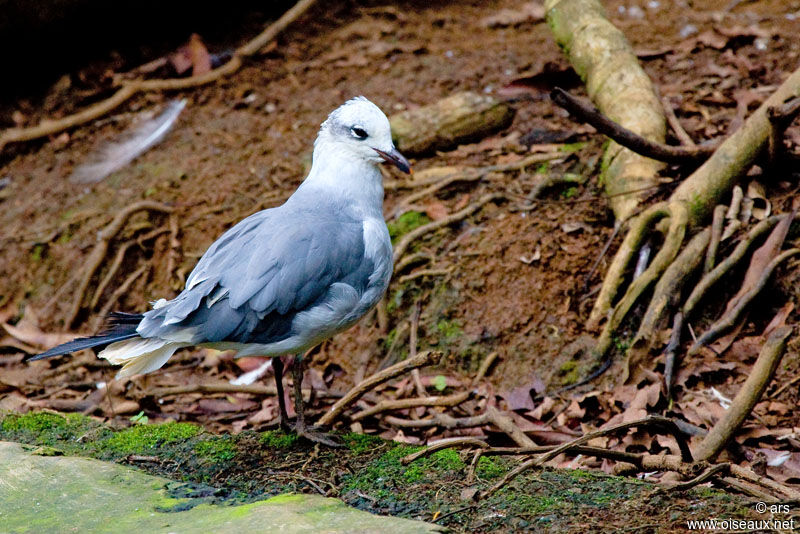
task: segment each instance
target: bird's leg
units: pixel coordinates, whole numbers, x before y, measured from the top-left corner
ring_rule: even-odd
[[[292,368],[293,374],[294,399],[295,405],[295,411],[297,416],[296,427],[299,434],[302,428],[302,431],[306,429],[304,418],[304,410],[302,394],[302,381],[304,373],[304,370],[301,358],[296,357]]]
[[[283,384],[282,380],[284,367],[281,357],[273,357],[271,361],[274,373],[279,407],[279,424],[281,429],[287,432],[291,430],[289,423],[289,420],[286,408],[285,398]]]
[[[297,416],[295,431],[298,435],[306,438],[311,441],[334,447],[342,447],[342,445],[333,440],[329,434],[310,430],[305,424],[302,391],[302,382],[304,373],[303,358],[296,356],[293,367],[293,382],[295,401],[295,409]]]

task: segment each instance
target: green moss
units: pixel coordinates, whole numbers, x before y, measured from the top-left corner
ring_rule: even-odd
[[[529,515],[536,516],[544,514],[552,514],[560,510],[565,508],[566,504],[562,500],[555,496],[547,495],[530,495],[518,494],[512,499],[514,504],[513,509],[519,511],[520,515]]]
[[[564,144],[559,147],[560,151],[569,153],[577,151],[581,149],[586,146],[587,142],[581,141],[582,142],[577,142]]]
[[[498,478],[506,473],[507,469],[501,465],[501,461],[494,457],[481,456],[479,459],[476,471],[477,476],[485,479]]]
[[[567,360],[559,369],[559,373],[562,377],[561,382],[564,385],[569,385],[577,382],[580,377],[580,369],[577,361],[573,360]]]
[[[689,207],[690,211],[690,219],[696,220],[700,219],[703,214],[708,210],[708,204],[707,200],[697,193],[692,193]]]
[[[567,188],[562,191],[560,196],[564,199],[568,199],[572,198],[577,195],[578,191],[577,187],[572,186]]]
[[[391,348],[397,336],[397,328],[393,328],[393,329],[389,331],[387,335],[383,342],[384,348],[384,352]]]
[[[357,473],[350,475],[345,475],[343,479],[342,493],[357,491],[366,493],[380,499],[394,496],[399,488],[412,481],[416,475],[406,476],[408,469],[400,463],[400,459],[405,456],[421,449],[421,447],[412,447],[401,445],[388,444],[391,448],[370,462]]]
[[[364,434],[350,433],[343,436],[343,440],[347,447],[355,454],[362,454],[370,451],[384,444],[384,440],[376,436]]]
[[[369,494],[379,499],[398,497],[400,492],[410,490],[409,486],[419,483],[437,479],[443,476],[452,475],[454,471],[461,473],[466,466],[457,451],[450,449],[438,451],[427,457],[419,459],[406,466],[400,464],[400,459],[408,455],[419,451],[423,447],[414,447],[384,442],[391,448],[368,463],[364,469],[353,475],[346,476],[343,481],[343,494],[353,490]]]
[[[198,442],[194,448],[195,453],[200,457],[215,462],[223,462],[232,460],[236,454],[236,447],[231,437],[225,436],[223,437],[213,437],[209,439]]]
[[[629,339],[625,339],[617,337],[612,337],[612,341],[617,351],[621,353],[625,353],[630,346],[631,340]]]
[[[283,504],[301,501],[304,497],[302,495],[294,494],[282,494],[268,499],[264,502],[275,504],[279,503]],[[254,503],[255,506],[259,503]]]
[[[453,341],[462,335],[463,331],[459,323],[453,320],[443,319],[436,323],[436,328],[441,337],[440,340],[446,343]]]
[[[31,253],[31,261],[36,262],[41,261],[44,249],[44,245],[40,244],[36,244]]]
[[[297,435],[293,434],[287,434],[280,430],[273,430],[271,431],[267,431],[263,433],[260,439],[261,442],[268,447],[280,449],[289,448],[299,439]]]
[[[0,424],[0,430],[4,437],[16,440],[41,444],[50,446],[55,445],[62,441],[68,441],[75,442],[79,437],[99,425],[91,419],[80,414],[69,414],[65,416],[46,412],[33,412],[25,414],[9,414],[5,416]]]
[[[391,239],[393,244],[401,237],[411,231],[427,223],[431,222],[429,218],[421,212],[415,211],[407,211],[401,215],[394,221],[387,223],[387,225]]]
[[[401,287],[393,292],[391,296],[387,301],[387,314],[391,315],[393,312],[401,307],[403,302],[403,298],[405,294],[405,289]]]
[[[102,443],[102,447],[113,452],[121,454],[133,454],[146,452],[164,445],[189,439],[199,434],[202,430],[199,426],[187,423],[169,422],[164,424],[146,425],[137,425],[116,433]]]

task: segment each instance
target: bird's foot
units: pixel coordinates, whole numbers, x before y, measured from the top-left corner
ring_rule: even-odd
[[[310,441],[315,443],[319,443],[334,448],[341,448],[345,446],[337,440],[334,434],[318,431],[298,422],[293,429],[296,434],[297,435]]]

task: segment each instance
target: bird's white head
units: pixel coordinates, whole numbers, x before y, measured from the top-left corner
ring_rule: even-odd
[[[390,123],[385,114],[374,104],[363,96],[360,96],[349,100],[331,113],[322,125],[314,148],[319,148],[322,143],[327,149],[354,156],[359,159],[374,163],[387,162],[393,164],[403,172],[410,173],[409,161],[394,147],[391,135]]]

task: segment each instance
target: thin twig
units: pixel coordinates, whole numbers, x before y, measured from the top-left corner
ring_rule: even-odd
[[[409,357],[413,358],[417,355],[418,349],[418,332],[421,309],[421,300],[416,300],[411,316],[410,322],[409,343]],[[419,369],[415,368],[411,373],[415,388],[418,396],[422,397],[426,396],[426,391],[421,380]]]
[[[472,381],[472,387],[476,387],[483,379],[486,375],[489,369],[494,362],[498,358],[498,353],[499,352],[495,351],[490,353],[485,357],[480,366],[475,376]]]
[[[422,269],[411,273],[406,275],[401,276],[396,280],[401,284],[424,277],[429,276],[444,276],[448,275],[453,272],[454,266],[449,267],[444,269]]]
[[[451,407],[460,404],[470,398],[471,392],[466,391],[447,396],[431,396],[416,398],[393,400],[382,400],[375,405],[356,414],[349,418],[353,421],[357,421],[376,414],[394,410],[400,410],[418,407],[447,406]]]
[[[383,383],[407,372],[413,369],[433,364],[441,358],[442,353],[434,351],[424,351],[414,358],[410,358],[398,363],[379,372],[366,379],[353,388],[331,407],[331,409],[320,418],[317,425],[322,426],[330,425],[347,407],[351,405],[368,391]]]
[[[527,460],[508,473],[497,483],[487,490],[477,494],[476,498],[481,499],[493,494],[527,469],[540,466],[559,455],[568,451],[577,446],[583,445],[590,440],[630,428],[641,427],[655,428],[669,433],[675,438],[681,452],[682,459],[689,464],[693,461],[691,452],[685,439],[673,420],[659,416],[650,416],[643,419],[623,423],[589,433],[581,437],[556,447],[547,453]]]
[[[227,383],[221,383],[217,384],[193,384],[189,385],[158,388],[146,392],[147,395],[158,398],[183,394],[196,393],[240,393],[269,396],[273,396],[277,395],[277,389],[273,386],[265,386],[256,384],[252,385],[234,385]],[[327,391],[317,391],[313,394],[320,398],[341,398],[343,394]],[[303,394],[307,396],[311,394],[311,390],[303,390]]]
[[[661,161],[672,163],[695,163],[707,159],[714,151],[716,147],[677,147],[653,142],[610,120],[592,105],[584,102],[561,89],[556,87],[551,93],[551,99],[557,104],[570,112],[580,120],[589,124],[600,132],[625,147],[641,155]]]
[[[658,489],[656,493],[665,492],[683,492],[702,484],[723,473],[729,472],[730,468],[730,463],[721,463],[710,467],[693,479],[667,487]]]
[[[446,217],[419,227],[404,235],[402,239],[394,246],[394,263],[397,264],[400,259],[411,244],[422,236],[435,230],[462,220],[478,210],[486,204],[492,201],[500,200],[506,197],[501,194],[493,193],[484,196],[476,202]]]
[[[687,147],[696,147],[696,144],[683,127],[678,119],[672,106],[666,98],[662,99],[662,103],[666,118],[675,135],[681,143],[683,145]]]
[[[446,429],[471,428],[492,424],[507,435],[521,447],[535,447],[536,445],[513,421],[510,417],[505,416],[492,406],[488,406],[483,414],[473,416],[456,418],[444,413],[434,413],[428,418],[417,420],[412,420],[389,416],[383,418],[389,426],[408,428],[423,428],[438,427]]]

